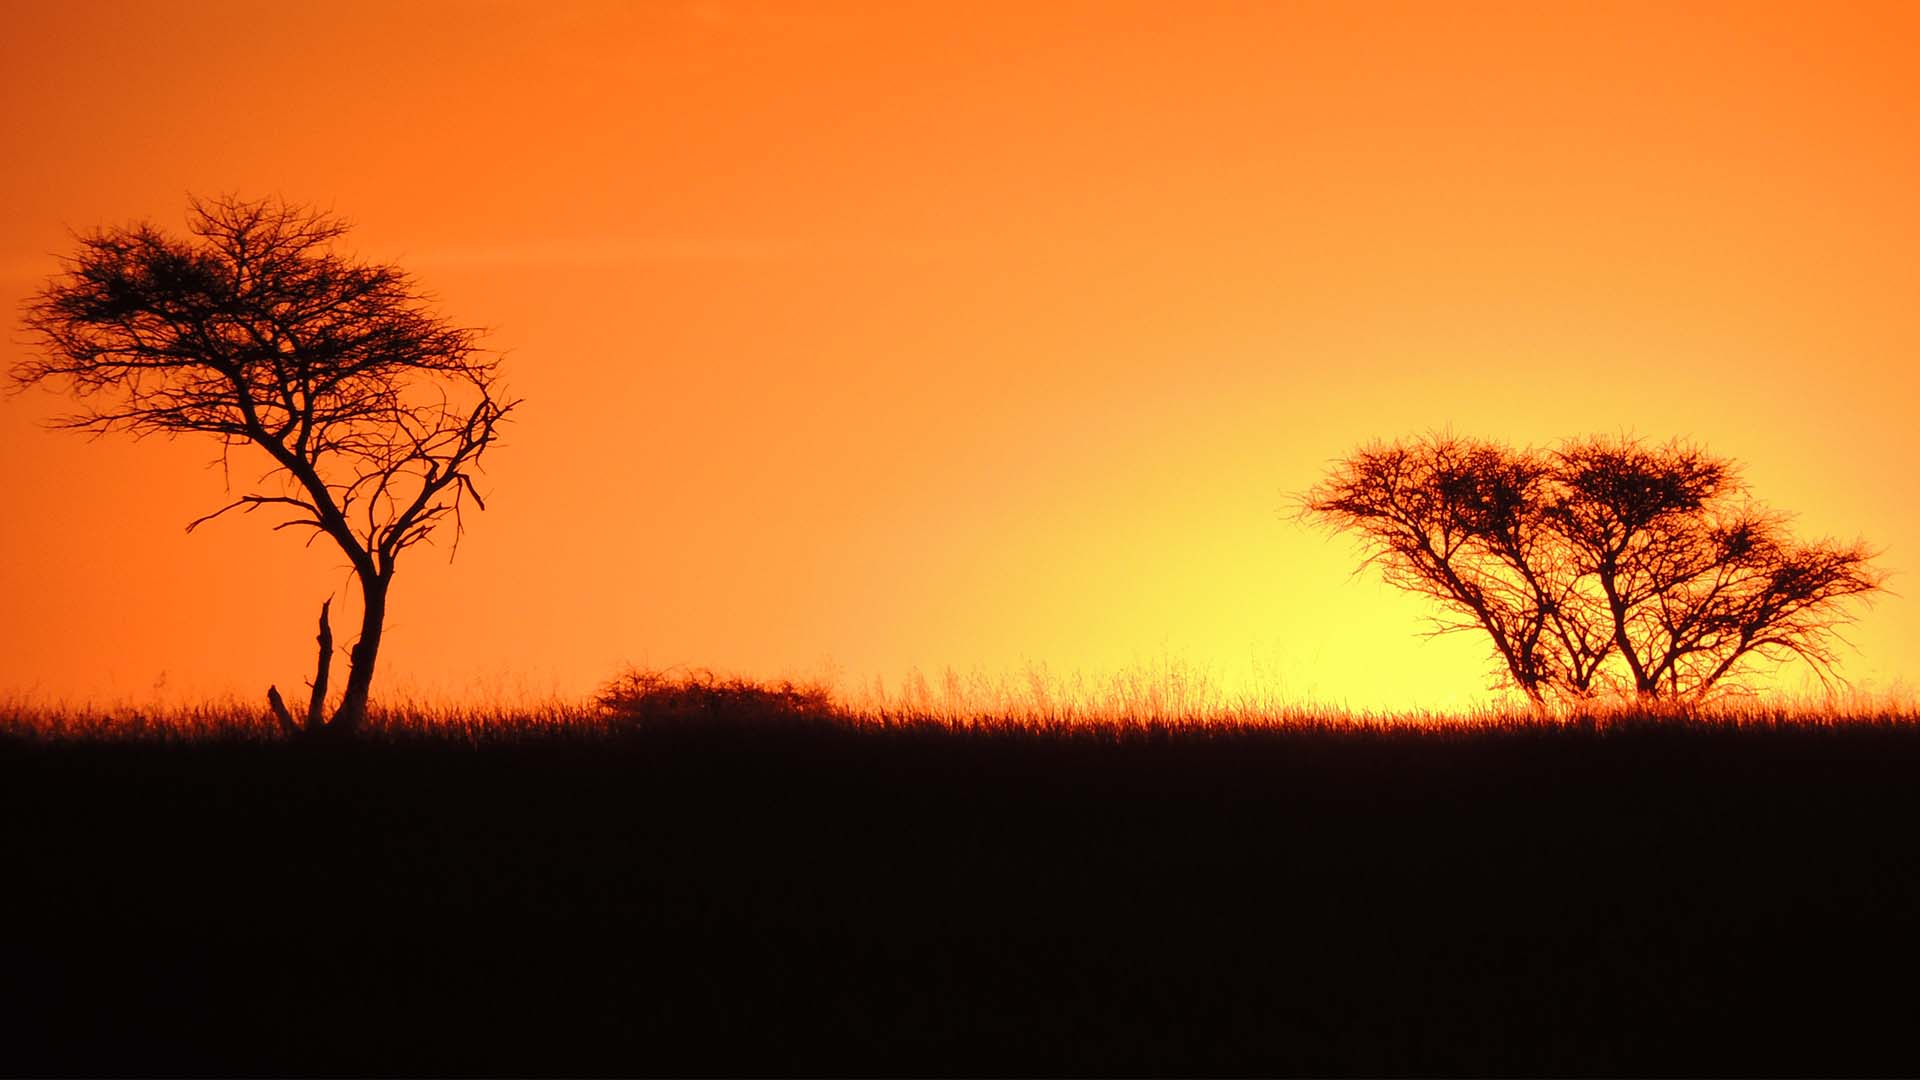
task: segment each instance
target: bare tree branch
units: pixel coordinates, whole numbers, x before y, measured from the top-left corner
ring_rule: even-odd
[[[272,505],[289,511],[274,529],[299,528],[330,539],[347,557],[362,588],[363,617],[345,693],[332,723],[350,729],[363,714],[384,617],[387,592],[400,554],[451,519],[457,541],[465,499],[484,508],[473,482],[482,458],[516,403],[497,384],[497,359],[481,353],[479,331],[453,325],[432,311],[427,297],[399,267],[359,262],[336,250],[349,225],[336,218],[282,201],[191,198],[185,240],[143,223],[78,236],[78,250],[26,306],[24,322],[36,351],[11,371],[16,386],[46,385],[68,391],[80,406],[53,424],[97,435],[205,433],[222,442],[222,460],[233,445],[253,445],[266,455],[280,490],[254,490],[187,524],[188,531],[237,509],[247,513]]]

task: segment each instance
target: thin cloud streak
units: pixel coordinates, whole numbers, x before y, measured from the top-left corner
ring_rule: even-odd
[[[805,255],[799,246],[787,241],[696,239],[640,240],[538,241],[493,245],[464,245],[430,249],[405,255],[406,262],[418,267],[488,268],[506,266],[600,266],[657,263],[751,263],[795,260]]]

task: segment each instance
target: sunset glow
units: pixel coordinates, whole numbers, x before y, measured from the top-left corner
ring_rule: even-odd
[[[1920,17],[1910,5],[1618,4],[767,4],[655,3],[30,6],[13,11],[0,54],[0,132],[13,166],[0,175],[0,299],[12,318],[82,231],[143,218],[179,231],[187,193],[276,195],[343,214],[359,255],[408,268],[460,324],[485,326],[521,408],[494,455],[456,560],[422,547],[397,574],[377,696],[446,699],[584,696],[627,663],[833,680],[850,693],[926,678],[1105,680],[1125,670],[1203,675],[1222,695],[1372,708],[1454,708],[1492,700],[1481,640],[1422,638],[1425,604],[1355,572],[1356,545],[1296,522],[1297,496],[1357,444],[1440,428],[1534,446],[1589,432],[1689,438],[1741,462],[1755,493],[1811,536],[1863,537],[1883,551],[1891,589],[1855,624],[1840,672],[1867,693],[1909,693],[1920,630],[1904,578],[1920,542],[1912,472],[1919,461]],[[239,516],[185,535],[182,526],[226,501],[215,444],[78,438],[41,427],[66,401],[38,390],[0,399],[0,695],[67,701],[248,699],[311,674],[314,608],[353,594],[338,553]],[[236,453],[234,486],[266,469]]]

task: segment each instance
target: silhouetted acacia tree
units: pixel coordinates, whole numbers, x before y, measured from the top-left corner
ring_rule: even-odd
[[[251,201],[229,198],[190,201],[188,240],[143,223],[79,236],[79,250],[27,306],[24,321],[39,351],[12,370],[16,385],[50,384],[69,390],[83,405],[56,425],[96,433],[205,433],[222,443],[221,460],[236,446],[256,446],[272,463],[260,487],[187,525],[191,529],[234,509],[281,511],[276,529],[303,528],[330,539],[346,556],[361,590],[362,615],[343,695],[330,720],[323,717],[332,644],[326,604],[320,615],[320,655],[303,729],[351,733],[364,718],[395,568],[401,553],[451,522],[457,547],[463,504],[485,507],[472,478],[514,402],[500,395],[495,360],[480,353],[477,330],[454,326],[430,310],[427,298],[402,269],[365,263],[336,250],[346,222],[277,200]],[[275,689],[268,692],[281,723],[291,732],[297,728]]]
[[[1793,541],[1783,516],[1751,504],[1731,462],[1678,442],[1654,448],[1632,439],[1571,439],[1552,451],[1526,450],[1444,434],[1361,447],[1304,497],[1302,515],[1336,529],[1359,531],[1387,582],[1438,601],[1437,633],[1476,629],[1489,635],[1502,678],[1537,703],[1629,688],[1642,697],[1702,694],[1750,660],[1804,659],[1825,679],[1832,669],[1837,628],[1850,618],[1841,601],[1878,591],[1883,582],[1865,545]]]

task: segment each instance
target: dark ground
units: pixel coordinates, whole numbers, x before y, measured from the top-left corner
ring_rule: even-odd
[[[1912,1074],[1920,1071],[1920,855],[1920,727],[1875,729],[1516,731],[1461,735],[1218,734],[1114,739],[781,731],[465,745],[401,739],[363,747],[0,743],[5,940],[0,976],[0,1071],[39,1074],[313,1073]]]

